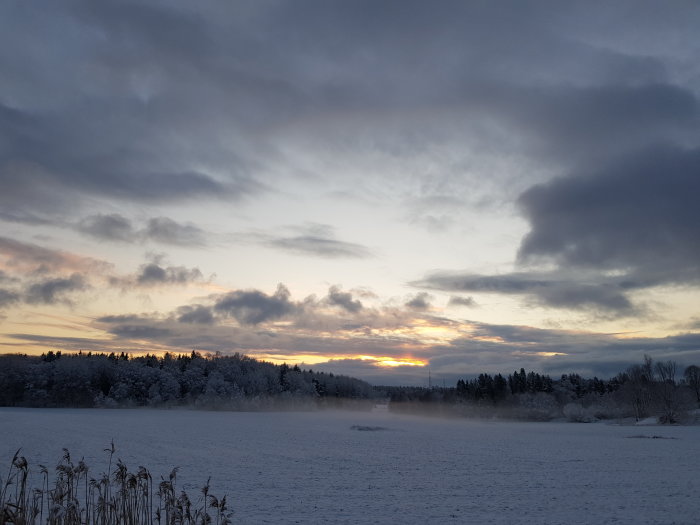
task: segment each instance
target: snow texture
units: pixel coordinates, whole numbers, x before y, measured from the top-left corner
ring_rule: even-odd
[[[236,524],[329,523],[361,524],[430,523],[556,524],[599,523],[691,524],[700,521],[700,478],[696,459],[700,456],[700,426],[647,428],[602,424],[495,422],[401,416],[386,412],[319,412],[259,413],[168,410],[40,409],[0,408],[0,459],[6,466],[19,446],[33,467],[56,464],[66,446],[76,459],[84,455],[94,477],[108,468],[104,449],[113,439],[118,453],[131,470],[143,464],[158,478],[179,465],[178,484],[194,497],[210,475],[213,495],[228,495]]]

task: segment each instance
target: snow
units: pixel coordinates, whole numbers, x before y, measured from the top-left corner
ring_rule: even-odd
[[[18,447],[32,464],[55,465],[66,446],[76,458],[84,455],[94,477],[107,468],[105,448],[113,438],[119,456],[132,470],[144,464],[156,477],[179,465],[178,482],[193,496],[211,475],[211,492],[219,497],[228,493],[236,524],[285,523],[487,523],[502,524],[525,523],[551,524],[600,523],[697,523],[700,515],[700,477],[697,472],[697,459],[700,455],[700,426],[656,426],[652,428],[603,424],[497,422],[413,417],[385,412],[292,412],[260,413],[169,410],[30,409],[0,408],[0,466],[3,470]]]
[[[649,426],[658,425],[659,421],[657,417],[649,417],[644,419],[643,419],[636,422],[635,424],[639,426]]]

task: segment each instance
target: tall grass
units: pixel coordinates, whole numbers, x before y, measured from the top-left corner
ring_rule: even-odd
[[[88,467],[82,459],[75,463],[67,449],[63,449],[63,455],[55,468],[55,474],[51,481],[48,468],[39,464],[41,482],[38,487],[31,487],[29,463],[19,450],[13,456],[5,480],[0,475],[0,524],[22,525],[40,523],[55,525],[144,525],[160,524],[171,525],[230,524],[232,513],[228,508],[225,496],[220,499],[210,493],[209,479],[201,491],[201,496],[193,503],[184,491],[179,491],[176,485],[178,468],[174,468],[167,477],[154,484],[151,472],[141,465],[135,472],[130,472],[120,458],[114,463],[115,448],[112,442],[110,447],[104,450],[108,453],[108,469],[96,478],[90,477]]]

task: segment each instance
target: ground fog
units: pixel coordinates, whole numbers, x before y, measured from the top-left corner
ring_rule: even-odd
[[[0,408],[0,458],[7,465],[18,447],[33,466],[56,464],[66,446],[77,459],[83,456],[95,477],[108,468],[105,447],[114,439],[117,454],[132,470],[143,464],[157,477],[168,474],[174,465],[179,467],[178,484],[193,496],[210,476],[213,494],[228,495],[236,524],[285,523],[543,523],[697,523],[700,515],[700,480],[697,469],[700,446],[700,427],[640,426],[601,424],[499,422],[428,418],[385,413],[320,411],[267,413],[170,410],[33,409]],[[32,477],[38,482],[38,467]]]

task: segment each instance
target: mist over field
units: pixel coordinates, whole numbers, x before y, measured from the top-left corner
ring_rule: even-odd
[[[696,524],[700,506],[700,481],[692,464],[700,453],[700,426],[645,426],[601,424],[579,425],[568,423],[516,423],[408,416],[376,411],[331,411],[254,413],[175,410],[22,409],[2,408],[0,412],[0,458],[7,461],[19,446],[35,470],[38,464],[54,465],[67,446],[75,457],[84,457],[93,476],[107,469],[105,447],[114,439],[116,454],[132,469],[145,464],[155,476],[166,475],[177,465],[179,483],[193,498],[211,475],[211,492],[220,497],[227,493],[235,524],[278,523],[416,523],[573,524],[604,523],[641,524]]]

